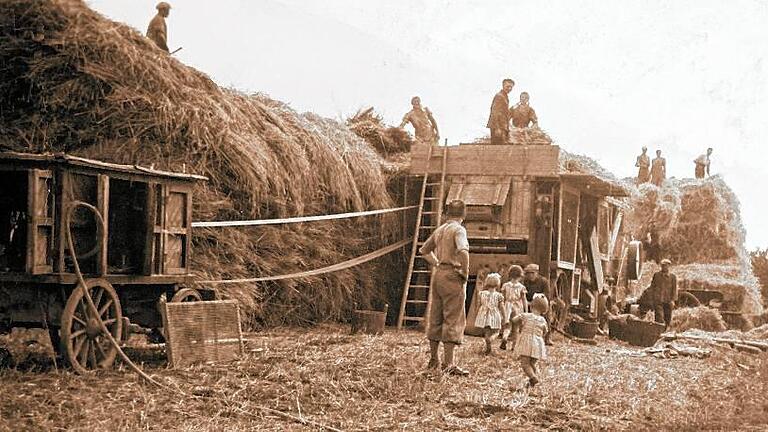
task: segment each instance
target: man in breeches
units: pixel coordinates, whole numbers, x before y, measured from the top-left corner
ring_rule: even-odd
[[[449,202],[446,212],[447,221],[437,228],[421,248],[420,252],[433,267],[432,300],[427,331],[427,337],[430,343],[430,352],[429,369],[437,369],[440,364],[438,356],[439,346],[443,342],[444,353],[442,365],[443,372],[454,375],[466,376],[470,373],[454,364],[454,349],[462,343],[466,322],[465,306],[466,294],[466,285],[469,269],[469,248],[466,229],[461,225],[465,217],[465,203],[459,199]]]

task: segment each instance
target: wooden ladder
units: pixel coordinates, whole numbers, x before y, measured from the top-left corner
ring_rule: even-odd
[[[427,155],[427,162],[425,172],[422,179],[420,198],[409,264],[403,291],[398,320],[398,330],[405,325],[416,325],[420,327],[425,327],[430,309],[432,293],[432,271],[429,264],[419,253],[419,249],[440,224],[442,217],[443,202],[445,191],[445,177],[448,148],[446,142],[445,146],[430,146]],[[441,171],[439,175],[430,173],[430,161],[436,156],[441,157]]]

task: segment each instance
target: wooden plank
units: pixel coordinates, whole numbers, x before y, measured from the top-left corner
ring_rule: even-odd
[[[99,175],[97,183],[97,207],[104,221],[104,225],[102,228],[100,242],[100,250],[97,256],[96,274],[105,275],[108,271],[109,223],[109,177],[105,175]]]
[[[486,172],[501,175],[557,176],[559,172],[559,146],[524,146],[460,145],[445,148],[449,153],[446,168],[446,175],[468,175]],[[410,174],[422,174],[425,170],[431,173],[441,173],[441,163],[439,159],[433,158],[427,163],[427,154],[416,144],[411,151],[412,156]]]
[[[599,240],[597,230],[593,228],[590,238],[590,250],[593,267],[592,269],[595,281],[597,285],[598,293],[602,293],[603,290],[604,280],[601,255],[599,248]]]

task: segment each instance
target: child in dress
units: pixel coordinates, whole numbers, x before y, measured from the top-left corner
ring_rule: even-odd
[[[528,387],[534,387],[539,381],[539,371],[537,366],[538,360],[546,360],[546,349],[543,337],[547,330],[547,323],[542,315],[548,311],[549,307],[547,298],[542,294],[536,293],[533,298],[530,305],[532,313],[523,313],[517,316],[513,320],[513,324],[520,325],[520,335],[514,350],[514,356],[520,359],[523,370],[529,379]]]
[[[516,343],[518,332],[518,327],[509,322],[516,316],[527,311],[527,299],[526,297],[527,291],[524,285],[520,281],[523,275],[523,269],[518,265],[511,265],[508,275],[510,280],[503,285],[501,291],[505,299],[505,311],[507,324],[503,327],[502,334],[502,341],[500,347],[501,350],[506,350],[510,333],[512,333],[512,346]]]
[[[498,290],[501,284],[501,276],[497,273],[490,273],[486,278],[483,286],[483,290],[478,293],[478,297],[480,304],[475,322],[475,326],[484,329],[484,337],[486,346],[484,352],[487,355],[491,353],[491,341],[498,333],[503,324],[507,324],[504,301],[504,297]]]

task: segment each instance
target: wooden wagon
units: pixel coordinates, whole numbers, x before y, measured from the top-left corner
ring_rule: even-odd
[[[190,301],[213,296],[186,286],[191,282],[190,267],[192,189],[195,183],[207,178],[191,174],[166,172],[144,167],[112,164],[61,154],[38,155],[15,153],[0,153],[0,312],[0,332],[7,332],[14,327],[48,328],[54,348],[77,372],[110,367],[116,357],[116,350],[102,332],[102,327],[83,298],[87,288],[98,310],[99,317],[116,340],[120,340],[128,322],[156,330],[163,325],[158,305],[161,298],[173,301]],[[76,262],[80,268],[85,284],[80,283],[75,271]],[[71,233],[73,251],[68,247],[67,230]]]

